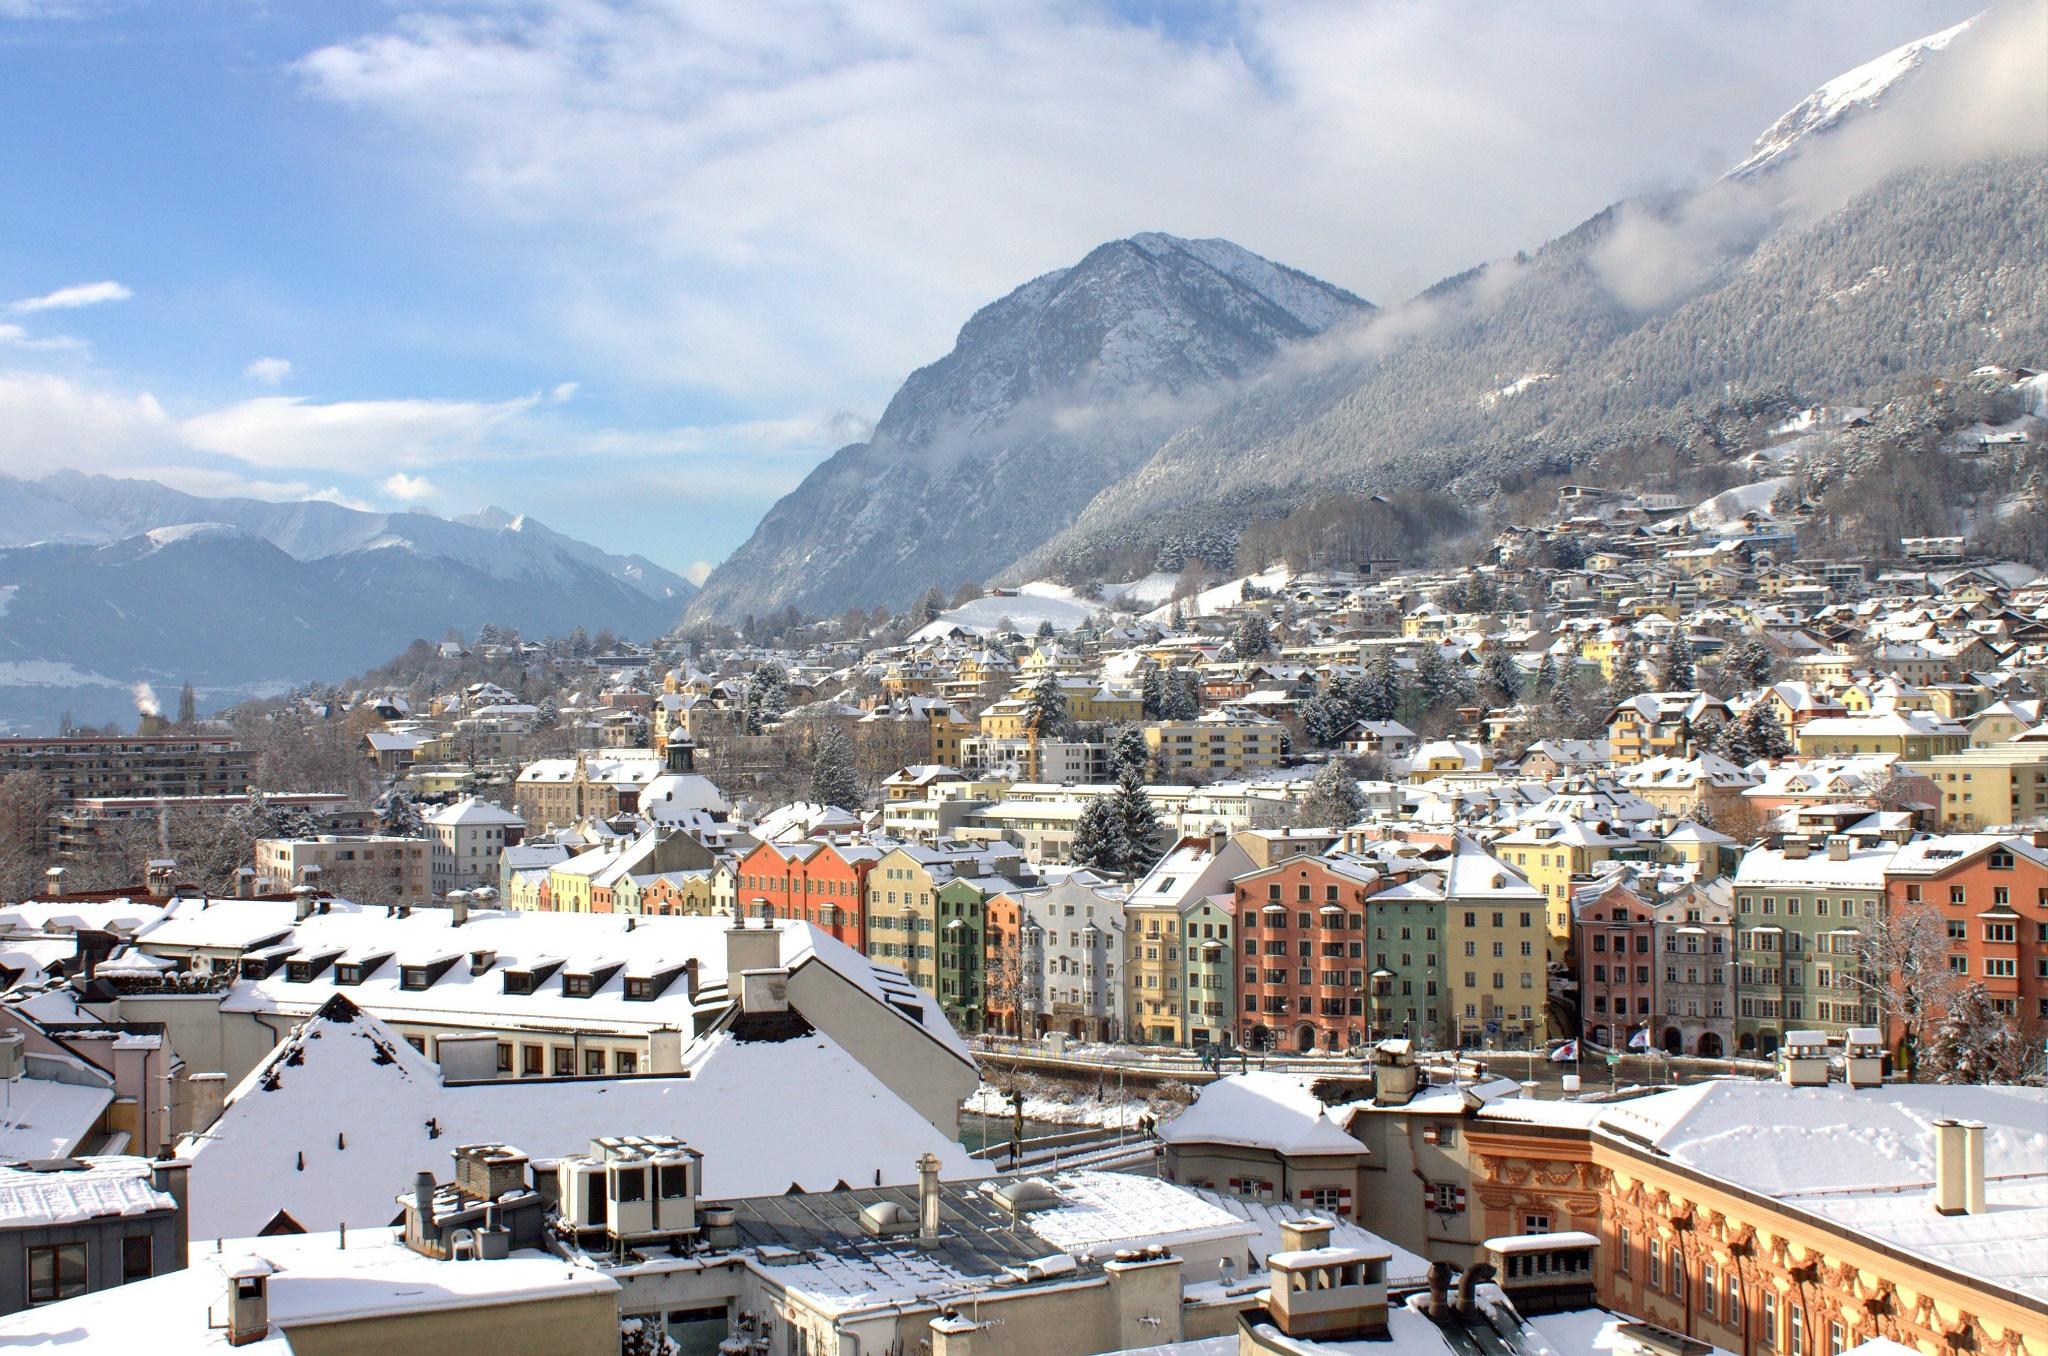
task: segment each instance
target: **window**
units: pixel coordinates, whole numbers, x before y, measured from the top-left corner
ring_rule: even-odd
[[[1759,1337],[1763,1349],[1771,1351],[1779,1350],[1777,1327],[1777,1297],[1775,1293],[1766,1289],[1761,1298],[1760,1328]]]
[[[1652,1290],[1664,1289],[1662,1245],[1660,1240],[1653,1237],[1647,1241],[1646,1247],[1647,1257],[1647,1283]]]
[[[152,1275],[152,1240],[149,1234],[128,1235],[123,1240],[122,1252],[123,1272],[122,1279],[124,1284],[138,1280],[146,1279]]]
[[[524,1045],[522,1049],[522,1076],[539,1076],[543,1073],[544,1048],[538,1045]]]
[[[1628,1276],[1632,1274],[1632,1240],[1630,1228],[1623,1226],[1618,1229],[1617,1268],[1619,1275]]]
[[[87,1246],[81,1242],[31,1247],[27,1249],[28,1301],[31,1305],[53,1302],[84,1294],[87,1288]]]
[[[1716,1267],[1711,1263],[1702,1263],[1700,1306],[1703,1314],[1710,1319],[1716,1317],[1718,1275]]]
[[[589,1049],[584,1052],[584,1075],[589,1076],[601,1076],[605,1071],[605,1052],[601,1049]]]
[[[638,1056],[636,1052],[630,1051],[617,1051],[614,1057],[615,1072],[622,1075],[631,1075],[637,1073]]]
[[[497,1047],[497,1071],[502,1074],[510,1074],[513,1068],[512,1059],[512,1046],[508,1043],[500,1042]]]
[[[1551,1232],[1551,1219],[1548,1214],[1540,1213],[1530,1213],[1525,1215],[1523,1229],[1524,1234],[1545,1234]]]

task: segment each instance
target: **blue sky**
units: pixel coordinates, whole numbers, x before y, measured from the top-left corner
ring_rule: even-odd
[[[607,4],[592,0],[361,4],[241,0],[0,0],[0,468],[30,476],[61,467],[157,477],[186,489],[459,513],[494,502],[602,544],[699,571],[737,546],[764,508],[837,443],[860,435],[910,368],[940,356],[972,307],[1108,238],[1149,229],[1226,237],[1385,302],[1446,274],[1536,244],[1622,195],[1717,174],[1771,119],[1822,79],[1970,13],[1940,0],[1853,5],[1505,3],[889,3]]]

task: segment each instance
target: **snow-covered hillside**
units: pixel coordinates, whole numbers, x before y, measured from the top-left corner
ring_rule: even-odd
[[[911,643],[944,636],[960,628],[988,637],[1006,629],[1005,622],[1022,634],[1032,634],[1042,623],[1049,623],[1056,632],[1074,631],[1095,622],[1107,609],[1107,604],[1080,598],[1069,588],[1046,581],[1033,581],[1013,590],[1001,590],[945,612],[910,636]]]

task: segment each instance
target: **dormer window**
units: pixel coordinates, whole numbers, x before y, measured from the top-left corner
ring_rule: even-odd
[[[564,976],[563,991],[567,997],[590,997],[593,991],[592,977],[587,975],[572,975]]]

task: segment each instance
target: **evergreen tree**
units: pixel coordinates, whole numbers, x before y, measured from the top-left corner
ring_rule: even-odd
[[[1199,717],[1200,709],[1193,674],[1183,671],[1174,671],[1165,678],[1161,714],[1163,720],[1191,720]]]
[[[1459,704],[1472,687],[1468,676],[1446,656],[1441,647],[1432,644],[1426,647],[1417,667],[1416,682],[1425,710],[1434,713]]]
[[[744,716],[747,733],[757,735],[762,733],[767,725],[779,719],[787,706],[787,676],[779,665],[770,663],[763,665],[748,677],[744,699]]]
[[[1134,723],[1124,723],[1115,727],[1110,734],[1108,755],[1109,771],[1113,779],[1120,780],[1128,773],[1142,777],[1151,765],[1151,751],[1145,740],[1142,728]]]
[[[1253,661],[1270,655],[1274,649],[1271,631],[1264,617],[1255,612],[1245,616],[1238,626],[1233,643],[1238,660]]]
[[[1028,732],[1037,739],[1059,739],[1069,730],[1070,722],[1067,701],[1056,671],[1048,666],[1033,686],[1027,698],[1025,725]]]
[[[828,725],[813,743],[810,789],[810,798],[813,802],[856,812],[862,807],[859,780],[854,765],[852,742],[844,730],[835,725]]]
[[[189,727],[195,723],[197,718],[196,693],[192,684],[188,681],[182,685],[179,699],[177,721],[180,726]]]
[[[1774,653],[1760,637],[1751,636],[1734,647],[1726,663],[1727,670],[1748,689],[1768,686],[1774,679],[1776,660]]]
[[[1936,1082],[1949,1084],[1977,1084],[2011,1082],[2022,1075],[2031,1051],[2007,1017],[1997,1009],[1983,983],[1972,981],[1952,999],[1934,1031],[1928,1052],[1927,1066],[1934,1070]]]
[[[1549,700],[1556,690],[1559,679],[1559,670],[1553,655],[1546,650],[1542,656],[1531,688],[1539,700]]]
[[[1165,695],[1161,671],[1155,667],[1146,669],[1142,677],[1140,687],[1142,712],[1147,719],[1159,719],[1162,713]]]
[[[1376,721],[1390,721],[1396,718],[1400,703],[1402,682],[1390,652],[1383,648],[1376,652],[1366,666],[1359,688],[1357,719]]]
[[[1795,749],[1784,728],[1770,713],[1766,702],[1755,702],[1737,718],[1721,726],[1714,735],[1714,752],[1741,767],[1762,759],[1776,760],[1790,757]]]
[[[425,828],[420,810],[413,799],[408,785],[402,781],[393,783],[376,801],[374,807],[378,820],[380,832],[398,837],[416,837],[424,834]],[[269,820],[271,812],[267,806],[255,801],[251,806]],[[266,834],[284,826],[275,823],[266,825]]]
[[[1297,814],[1296,825],[1306,828],[1344,828],[1356,823],[1365,815],[1364,798],[1349,770],[1340,762],[1331,762],[1317,772]]]
[[[1168,622],[1169,629],[1175,632],[1181,632],[1187,630],[1189,619],[1188,614],[1184,601],[1176,599],[1170,610]]]
[[[1519,666],[1504,646],[1497,645],[1488,651],[1483,668],[1482,692],[1492,704],[1501,705],[1511,704],[1519,697],[1522,687],[1522,674]]]
[[[921,623],[929,623],[938,619],[946,609],[945,597],[935,584],[925,592],[917,605],[915,615]]]
[[[1137,769],[1127,769],[1119,779],[1116,791],[1106,798],[1111,802],[1124,852],[1119,874],[1136,877],[1149,869],[1155,859],[1157,840],[1161,831],[1161,823]]]
[[[1666,691],[1693,691],[1696,683],[1695,654],[1689,638],[1682,628],[1674,628],[1664,654],[1659,677],[1660,689]]]
[[[1632,637],[1623,642],[1611,661],[1612,672],[1604,696],[1604,702],[1610,711],[1645,691],[1642,672],[1642,652],[1638,642]]]
[[[1123,835],[1122,816],[1109,795],[1092,797],[1078,819],[1069,853],[1069,862],[1108,874],[1119,874],[1130,853]]]
[[[1041,639],[1052,639],[1055,635],[1055,629],[1050,619],[1046,618],[1041,620],[1036,629],[1035,635]]]
[[[1301,705],[1301,716],[1305,735],[1312,746],[1320,748],[1330,748],[1338,744],[1352,723],[1344,706],[1325,694],[1319,694]]]

